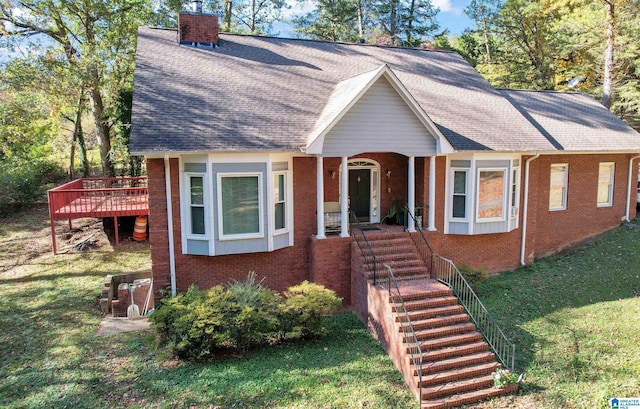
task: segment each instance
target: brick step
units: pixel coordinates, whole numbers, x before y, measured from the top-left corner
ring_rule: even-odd
[[[492,387],[494,386],[473,391],[462,393],[447,397],[443,397],[438,399],[432,399],[427,401],[423,401],[421,405],[421,409],[443,409],[457,407],[467,404],[476,402],[494,397],[507,395],[515,392],[519,389],[517,385],[510,385],[506,387],[499,389]]]
[[[495,362],[491,362],[472,366],[450,370],[422,376],[422,386],[427,387],[436,385],[440,385],[486,375],[490,375],[501,366]],[[416,383],[419,383],[419,377],[415,376]]]
[[[450,382],[445,384],[427,387],[422,389],[422,396],[424,400],[436,399],[440,397],[449,396],[466,392],[489,388],[493,386],[493,378],[491,374],[482,376],[476,377],[454,382]]]
[[[458,314],[464,312],[464,308],[460,305],[451,305],[453,306],[448,306],[425,309],[412,311],[409,312],[409,317],[412,322],[423,319],[447,316],[452,315]],[[403,295],[403,298],[406,302],[414,299],[413,294],[408,297]],[[400,316],[396,316],[396,322],[404,322],[404,318]]]
[[[474,331],[470,332],[448,336],[444,336],[426,340],[421,343],[421,347],[422,351],[427,351],[440,349],[448,347],[453,347],[483,340],[482,336],[479,332]]]
[[[450,358],[426,363],[423,362],[422,367],[422,371],[423,375],[460,368],[491,362],[495,362],[495,355],[491,352],[486,351],[478,353]],[[414,374],[417,375],[417,373],[414,367]]]
[[[373,238],[374,239],[367,237],[368,241],[372,248],[396,247],[401,246],[414,246],[413,242],[410,238],[405,236],[394,237],[380,236]]]
[[[413,301],[417,301],[443,297],[452,296],[451,290],[447,289],[431,289],[413,290],[411,287],[413,283],[423,281],[425,279],[412,281],[410,280],[404,280],[398,284],[402,299],[404,302]],[[399,297],[393,296],[389,298],[389,302],[392,303],[399,301]]]
[[[417,339],[422,341],[441,337],[456,335],[474,331],[476,327],[473,323],[462,323],[448,326],[430,329],[421,330],[416,332]]]
[[[418,261],[423,264],[424,264],[418,255],[414,252],[407,252],[393,251],[395,252],[382,253],[374,252],[377,261],[379,262],[388,264],[393,263],[400,261],[408,261],[406,260]],[[368,255],[363,258],[365,263],[373,261],[373,256]]]
[[[443,317],[439,317],[423,319],[414,321],[411,322],[414,331],[419,331],[424,329],[437,328],[462,323],[469,322],[470,318],[466,313],[461,314],[453,315]],[[399,331],[403,331],[403,327],[409,325],[405,323],[399,324]]]
[[[488,351],[488,344],[483,341],[471,341],[471,342],[453,346],[447,346],[442,348],[423,351],[423,357],[422,355],[423,362],[427,362],[440,360],[458,356],[469,355],[480,352]]]
[[[378,246],[372,249],[374,253],[377,257],[388,254],[394,254],[398,253],[403,254],[417,254],[415,246],[413,244],[409,245],[409,244],[404,245],[399,245],[386,247]],[[364,244],[363,249],[365,254],[360,254],[364,257],[369,257],[370,255],[369,249]]]
[[[457,305],[458,301],[456,297],[451,295],[446,296],[434,297],[431,298],[415,300],[411,300],[405,301],[405,308],[409,311],[421,311],[429,309],[434,308]],[[395,308],[393,305],[391,310],[395,312]]]
[[[413,275],[428,275],[428,269],[423,265],[418,265],[414,266],[393,268],[392,271],[394,276],[397,277]],[[365,263],[364,268],[365,275],[368,278],[372,278],[374,273],[373,266],[369,266]],[[376,268],[376,275],[379,277],[386,277],[388,274],[387,269],[383,267],[384,268]]]
[[[401,231],[391,232],[389,231],[381,232],[373,230],[374,231],[368,231],[364,233],[368,241],[385,241],[391,239],[396,239],[400,238],[405,239],[410,239],[407,232]]]

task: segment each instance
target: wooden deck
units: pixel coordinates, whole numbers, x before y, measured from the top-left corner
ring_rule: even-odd
[[[48,191],[49,209],[52,233],[53,253],[57,254],[55,227],[54,221],[68,219],[70,228],[72,224],[72,219],[88,217],[102,218],[107,217],[114,217],[116,245],[118,242],[118,217],[127,216],[139,216],[148,215],[149,211],[147,178],[136,177],[138,178],[89,178],[77,179]]]

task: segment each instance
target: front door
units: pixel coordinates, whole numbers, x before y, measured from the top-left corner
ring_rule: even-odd
[[[349,169],[349,190],[350,208],[356,215],[360,222],[367,222],[370,220],[371,196],[371,180],[371,169]]]

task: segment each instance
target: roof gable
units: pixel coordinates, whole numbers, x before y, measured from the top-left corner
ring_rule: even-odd
[[[307,140],[305,152],[313,154],[322,154],[325,138],[370,90],[381,79],[387,82],[394,90],[405,105],[421,123],[424,127],[425,137],[434,139],[437,146],[436,153],[447,153],[454,152],[453,148],[439,130],[387,64],[383,64],[378,68],[341,81],[335,87]],[[399,148],[402,143],[403,135],[399,134],[393,145]],[[348,154],[352,155],[358,153],[355,145]],[[403,149],[387,149],[387,151],[393,151],[404,154],[409,152],[399,152]]]

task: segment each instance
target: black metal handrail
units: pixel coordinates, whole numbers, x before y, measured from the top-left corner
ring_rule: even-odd
[[[480,300],[467,281],[452,261],[437,255],[433,255],[434,274],[436,279],[449,287],[454,293],[473,321],[477,328],[503,365],[508,368],[513,372],[515,369],[515,344],[509,340],[497,323]]]
[[[379,262],[376,257],[372,247],[355,213],[351,210],[351,214],[356,224],[356,228],[351,231],[359,230],[368,251],[368,257],[364,251],[363,246],[354,234],[355,240],[360,250],[363,259],[368,264],[369,268],[373,267],[373,284],[387,289],[390,298],[393,303],[394,312],[399,316],[404,341],[407,345],[407,350],[410,356],[414,369],[418,377],[419,401],[422,402],[422,363],[423,355],[421,346],[414,329],[407,309],[391,267],[384,263]],[[381,268],[386,270],[386,282],[382,282],[382,277],[377,276],[378,264]]]
[[[417,242],[413,234],[409,234],[416,247],[421,258],[427,270],[431,273],[432,269],[433,250],[430,244],[424,234],[421,228],[416,230],[421,235],[423,245]],[[406,211],[411,220],[414,223],[414,227],[417,223],[416,219],[414,216],[407,208]],[[426,249],[429,251],[426,255],[425,252],[424,245],[426,245]]]
[[[360,250],[362,256],[364,260],[369,266],[373,271],[373,279],[374,285],[376,285],[377,277],[377,266],[379,263],[368,240],[360,223],[354,211],[350,210],[351,215],[355,221],[357,229],[362,236],[363,240],[367,247],[368,253],[369,251],[369,256],[366,255],[359,240],[356,238],[356,242]],[[371,266],[371,259],[373,262],[373,266]]]

